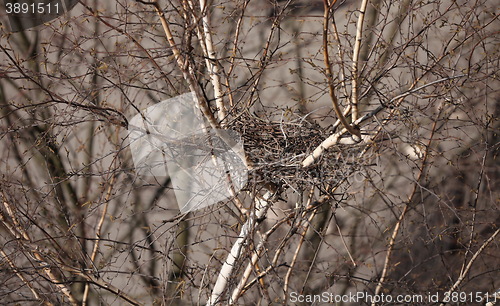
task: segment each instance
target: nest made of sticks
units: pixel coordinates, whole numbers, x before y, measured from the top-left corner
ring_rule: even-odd
[[[231,123],[230,128],[241,134],[244,145],[245,153],[254,165],[254,170],[250,174],[250,181],[259,184],[270,182],[281,185],[286,184],[293,188],[306,186],[327,184],[331,186],[335,184],[358,169],[359,165],[353,157],[359,149],[355,146],[336,145],[332,147],[311,166],[306,168],[302,167],[301,162],[324,140],[332,133],[331,128],[324,128],[313,122],[304,119],[300,120],[287,121],[283,120],[275,121],[264,119],[246,113]]]

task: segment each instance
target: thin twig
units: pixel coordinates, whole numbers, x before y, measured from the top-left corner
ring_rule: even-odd
[[[401,225],[401,224],[405,217],[409,207],[409,205],[405,205],[402,212],[399,217],[393,230],[389,243],[387,253],[385,258],[384,265],[381,276],[379,279],[375,292],[375,297],[379,294],[381,290],[387,274],[388,272],[390,260],[395,243],[395,241],[399,233],[399,229]],[[374,303],[372,303],[372,306],[373,306],[377,305]]]
[[[126,301],[132,305],[139,306],[144,305],[139,302],[122,291],[122,290],[99,278],[95,278],[90,274],[81,273],[80,271],[79,275],[85,278],[89,282],[116,295],[117,296]]]
[[[475,234],[476,223],[477,211],[477,204],[481,187],[483,180],[484,173],[486,161],[486,158],[489,153],[487,147],[483,155],[477,186],[474,191],[474,200],[472,204],[472,210],[470,236],[468,244],[466,251],[464,255],[464,261],[461,268],[460,273],[461,273],[465,270],[467,261],[468,253],[471,253],[472,246],[475,240],[474,238]],[[485,144],[488,146],[488,143]]]
[[[231,53],[229,67],[227,73],[225,84],[227,88],[228,92],[230,106],[234,108],[234,100],[233,93],[231,89],[231,85],[229,81],[232,73],[235,67],[235,62],[237,51],[238,41],[244,18],[245,11],[248,4],[251,0],[246,0],[243,5],[240,16],[238,19],[234,36],[233,43],[233,47]]]
[[[354,267],[358,266],[357,265],[347,245],[341,230],[339,224],[336,214],[334,212],[333,216],[336,224],[337,231],[339,232],[339,236],[343,244],[350,259]]]
[[[0,253],[4,258],[16,275],[20,278],[22,282],[26,284],[26,285],[30,290],[36,299],[43,302],[44,305],[53,305],[52,303],[46,300],[43,300],[36,290],[32,285],[19,271],[16,267],[14,263],[2,249],[0,249]]]
[[[500,232],[500,228],[498,228],[481,246],[474,254],[467,265],[463,271],[461,271],[460,275],[457,280],[453,285],[447,292],[448,293],[444,296],[448,296],[458,288],[470,270],[473,264],[486,247],[493,241],[494,241],[496,237]],[[447,303],[441,303],[440,306],[443,306]]]
[[[95,263],[95,261],[99,248],[100,239],[101,235],[101,230],[106,216],[110,198],[116,176],[114,174],[110,180],[106,194],[104,200],[104,206],[99,220],[97,226],[95,234],[95,238],[93,250],[90,257],[91,263]],[[85,285],[84,294],[83,293],[82,304],[83,306],[87,305],[87,302],[90,289],[88,281]]]
[[[409,197],[407,202],[404,207],[403,210],[398,219],[392,233],[384,263],[382,273],[375,290],[375,297],[379,294],[382,289],[382,287],[388,272],[390,261],[395,244],[396,239],[399,233],[399,229],[407,213],[409,208],[413,202],[414,198],[417,193],[417,186],[420,186],[420,182],[424,176],[425,171],[431,145],[434,135],[436,131],[437,123],[441,114],[442,109],[441,107],[439,111],[436,115],[429,138],[422,160],[418,176],[413,187],[412,193]],[[372,302],[372,306],[376,306],[375,302]]]
[[[77,301],[65,283],[52,270],[44,258],[41,253],[36,250],[32,250],[31,252],[34,258],[53,284],[67,297],[72,305],[78,305]],[[6,197],[4,195],[4,199],[3,204],[12,221],[13,221],[16,232],[21,234],[23,239],[28,242],[32,243],[31,237],[29,235],[17,219],[17,217],[13,208],[7,201]],[[12,233],[15,237],[14,233]]]
[[[258,66],[258,71],[251,77],[256,79],[252,83],[252,88],[250,91],[249,98],[247,104],[247,108],[251,107],[253,100],[253,96],[257,93],[259,88],[259,84],[262,78],[264,70],[270,61],[273,54],[270,50],[275,31],[280,29],[280,24],[283,14],[284,10],[288,7],[292,0],[288,0],[283,5],[279,12],[273,18],[271,27],[265,44],[262,50]]]
[[[340,78],[340,85],[342,88],[346,97],[348,96],[348,94],[346,80],[345,66],[344,55],[341,42],[336,23],[333,13],[332,15],[332,25],[334,37],[337,42],[338,46],[337,51],[338,53],[340,69],[339,68]],[[344,112],[344,116],[348,116],[347,115],[350,111],[352,107],[351,103],[349,105]]]
[[[319,205],[314,208],[316,208],[310,216],[305,224],[301,233],[300,234],[300,239],[297,246],[287,272],[285,276],[284,282],[283,295],[283,300],[285,301],[287,297],[287,294],[289,286],[289,280],[290,278],[298,258],[301,249],[310,225],[317,213]],[[313,197],[314,188],[311,188],[311,192],[310,192],[307,206],[311,206],[311,201]],[[302,218],[306,217],[304,212],[304,214],[302,214]],[[301,224],[297,225],[301,227]]]

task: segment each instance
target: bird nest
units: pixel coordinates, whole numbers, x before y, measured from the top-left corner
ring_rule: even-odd
[[[264,120],[246,113],[237,119],[229,127],[238,132],[242,137],[246,156],[252,161],[254,168],[250,173],[249,181],[259,185],[271,182],[280,186],[284,184],[294,188],[304,189],[311,185],[320,186],[334,186],[344,178],[350,175],[359,168],[359,163],[352,158],[359,149],[354,146],[338,145],[329,148],[311,167],[303,168],[301,162],[327,137],[332,133],[331,128],[325,129],[314,123],[306,120],[286,121],[281,121]]]

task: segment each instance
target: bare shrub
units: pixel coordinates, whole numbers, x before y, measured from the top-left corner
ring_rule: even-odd
[[[345,305],[390,305],[401,295],[412,305],[448,304],[485,304],[494,300],[499,288],[499,121],[499,17],[494,0],[466,1],[349,1],[133,1],[81,1],[67,14],[38,27],[14,33],[2,25],[0,77],[1,159],[0,257],[1,269],[0,300],[7,304],[151,304],[160,305],[209,304],[304,304],[335,302]],[[211,130],[229,129],[240,133],[244,144],[249,180],[242,190],[227,190],[227,200],[206,208],[184,214],[179,213],[170,176],[138,176],[130,151],[128,133],[129,119],[148,107],[187,92],[196,94],[196,104]],[[364,298],[344,299],[363,292]],[[9,18],[3,14],[0,21],[6,26]]]

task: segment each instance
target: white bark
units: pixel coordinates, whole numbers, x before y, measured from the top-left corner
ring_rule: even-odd
[[[224,293],[236,262],[240,256],[242,247],[254,227],[256,221],[262,218],[266,214],[267,210],[270,206],[271,201],[270,200],[273,194],[271,191],[267,191],[262,198],[256,197],[255,204],[255,210],[251,215],[247,221],[242,227],[240,233],[220,271],[216,282],[212,292],[211,296],[207,302],[207,306],[215,305],[220,302],[222,294]]]

